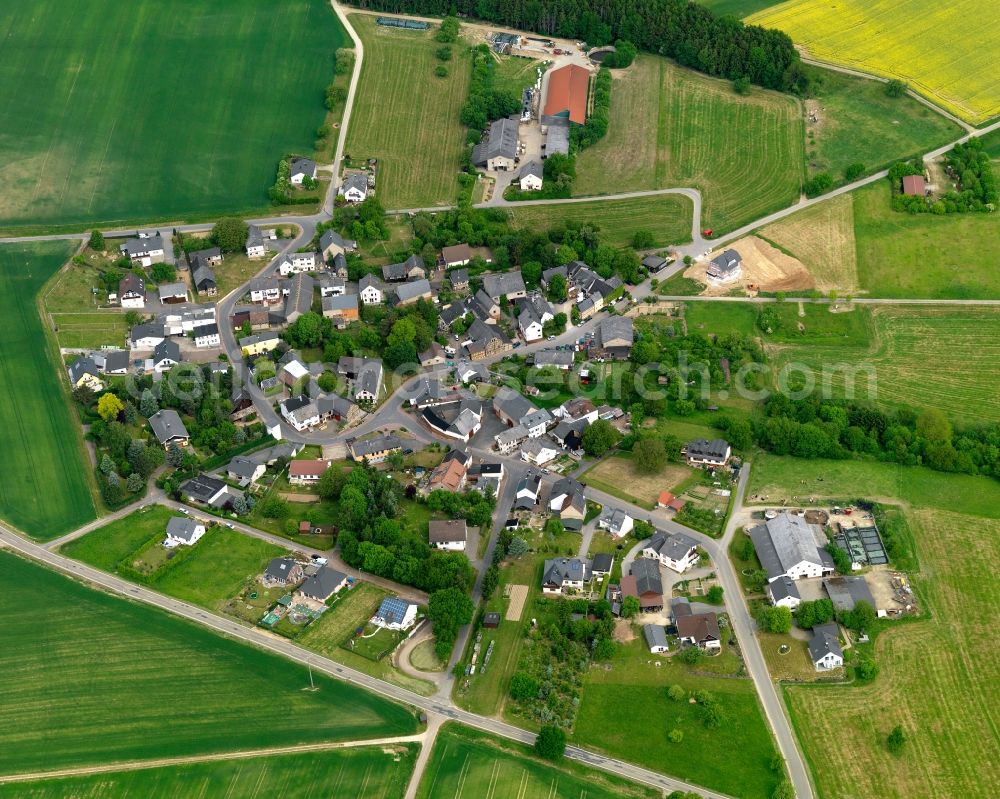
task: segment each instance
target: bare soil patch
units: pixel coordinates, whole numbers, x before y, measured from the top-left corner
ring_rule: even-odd
[[[794,291],[814,289],[816,281],[802,262],[788,255],[757,236],[748,236],[727,247],[737,251],[743,260],[743,274],[740,280],[723,285],[710,285],[706,275],[708,261],[696,263],[684,271],[684,277],[696,280],[708,286],[701,294],[708,296],[721,296],[729,294],[734,289],[747,289],[751,284],[763,291]]]
[[[508,584],[506,592],[509,597],[509,601],[505,616],[505,619],[509,621],[520,621],[526,599],[528,595],[529,586],[521,584]]]

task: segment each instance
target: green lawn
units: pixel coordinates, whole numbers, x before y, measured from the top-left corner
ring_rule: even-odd
[[[847,166],[861,162],[866,168],[866,173],[878,171],[896,161],[919,155],[959,138],[963,132],[959,126],[911,97],[892,98],[887,95],[883,83],[825,70],[817,73],[823,77],[815,92],[815,100],[808,105],[817,110],[818,122],[806,122],[806,159],[810,174],[829,172],[837,183],[846,183],[843,173]]]
[[[672,187],[697,187],[704,195],[703,226],[721,232],[732,229],[798,201],[804,169],[803,122],[799,102],[787,95],[755,89],[746,98],[735,95],[728,81],[717,80],[677,66],[661,57],[641,55],[630,69],[616,77],[612,87],[609,131],[603,140],[579,155],[574,192],[583,195]]]
[[[0,246],[0,292],[7,300],[7,310],[0,318],[0,450],[5,456],[5,477],[0,483],[0,516],[36,539],[50,539],[94,519],[95,511],[78,424],[69,412],[68,397],[56,372],[64,367],[52,352],[36,307],[36,297],[42,286],[68,259],[72,251],[66,242],[50,242]]]
[[[913,215],[893,211],[889,204],[889,188],[886,181],[855,192],[854,223],[857,246],[859,283],[862,289],[873,296],[907,298],[1000,298],[1000,270],[996,269],[995,260],[985,254],[1000,251],[1000,218],[999,214],[973,213],[938,216],[930,214]],[[1000,175],[1000,161],[994,161],[994,173]]]
[[[758,307],[747,303],[694,301],[686,304],[685,317],[689,334],[700,333],[707,335],[714,334],[722,336],[734,333],[741,335],[755,335]]]
[[[216,610],[237,594],[244,584],[255,579],[272,558],[288,554],[287,550],[273,544],[224,527],[216,527],[195,545],[193,553],[176,567],[170,569],[153,584],[156,589],[184,600]]]
[[[687,198],[675,195],[663,195],[642,198],[599,202],[527,206],[514,206],[509,212],[512,226],[517,229],[545,230],[563,223],[575,222],[598,228],[602,234],[602,242],[618,246],[630,246],[636,231],[650,231],[654,237],[654,246],[665,246],[669,244],[682,244],[690,241],[692,206]]]
[[[494,73],[494,88],[513,92],[520,98],[524,89],[532,86],[538,78],[537,73],[541,63],[535,59],[512,56],[501,56]]]
[[[218,797],[253,797],[280,796],[286,799],[327,799],[333,784],[346,796],[355,796],[367,799],[402,799],[415,761],[416,745],[396,745],[390,753],[374,747],[196,763],[27,782],[0,784],[0,799],[63,799],[67,797],[142,797],[146,799],[175,799],[182,796]]]
[[[157,534],[164,534],[168,520],[178,514],[160,505],[151,505],[96,529],[60,547],[60,554],[79,560],[106,571],[113,572],[121,559],[135,551]]]
[[[763,453],[754,459],[747,495],[764,494],[771,503],[793,498],[826,497],[841,499],[865,498],[899,500],[916,508],[957,508],[968,514],[1000,519],[1000,482],[989,478],[938,472],[926,468],[901,466],[896,464],[853,460],[806,460]]]
[[[772,328],[772,332],[764,335],[764,339],[771,342],[804,343],[842,347],[865,347],[870,344],[872,333],[872,316],[866,308],[859,306],[852,311],[831,312],[829,304],[791,303],[778,303],[770,308],[779,320],[777,326]]]
[[[620,646],[609,671],[598,667],[587,672],[572,742],[744,799],[769,799],[779,778],[769,767],[776,751],[750,679],[692,674],[688,668],[670,658],[649,656],[641,635],[629,643]],[[674,683],[690,691],[705,690],[713,694],[724,714],[719,728],[707,729],[701,719],[701,708],[685,700],[673,701],[666,693]],[[676,744],[666,737],[672,729],[680,729],[684,737]],[[629,713],[642,721],[629,724]]]
[[[453,204],[457,193],[457,179],[466,131],[459,121],[459,112],[467,97],[471,68],[467,53],[467,43],[460,40],[452,46],[454,57],[447,63],[448,77],[438,78],[433,73],[439,63],[433,52],[440,46],[433,39],[434,30],[426,32],[377,27],[374,17],[355,14],[350,18],[365,47],[362,71],[349,130],[346,152],[354,159],[378,158],[379,163],[377,195],[384,208],[393,209]]]
[[[279,158],[290,152],[312,153],[315,128],[324,120],[323,92],[333,76],[333,53],[348,40],[327,2],[320,0],[278,0],[268,3],[219,0],[208,5],[190,0],[141,0],[67,5],[59,0],[40,0],[29,7],[7,3],[0,10],[0,30],[4,30],[5,48],[0,70],[0,138],[5,144],[0,226],[82,225],[130,220],[197,218],[219,212],[265,208]]]
[[[587,769],[577,763],[566,760],[554,763],[537,759],[526,746],[494,738],[476,730],[449,722],[439,732],[430,758],[416,793],[418,799],[463,799],[477,797],[494,799],[629,799],[642,797],[649,799],[660,796],[660,792],[600,771]]]
[[[1000,421],[1000,395],[995,388],[1000,384],[1000,316],[991,308],[888,306],[870,311],[870,344],[857,346],[863,339],[861,311],[835,316],[834,321],[848,322],[851,316],[860,315],[847,329],[843,340],[802,337],[802,342],[775,346],[771,363],[776,372],[788,364],[795,365],[794,381],[804,369],[814,376],[817,391],[826,391],[833,396],[853,395],[860,400],[870,400],[884,407],[938,408],[962,424]]]
[[[79,313],[54,313],[52,317],[59,346],[63,348],[81,348],[96,349],[106,346],[125,347],[128,330],[123,313],[111,311]]]
[[[149,584],[158,591],[218,612],[249,581],[255,579],[269,560],[289,553],[286,549],[222,526],[211,528],[189,553],[184,546],[174,551],[184,557],[175,567],[162,557],[164,550],[159,540],[164,536],[167,522],[171,517],[180,515],[156,504],[136,511],[62,547],[61,553],[114,573],[119,562],[138,551],[141,546],[156,536],[150,550],[164,566],[164,570],[154,576]]]
[[[7,645],[0,648],[0,669],[7,679],[0,711],[0,774],[139,759],[180,756],[240,749],[413,733],[417,723],[409,710],[346,684],[315,674],[318,692],[304,691],[310,682],[305,668],[150,608],[99,592],[9,554],[0,552],[0,578],[6,587],[0,596],[0,620]]]

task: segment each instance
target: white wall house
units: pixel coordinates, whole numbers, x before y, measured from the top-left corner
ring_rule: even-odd
[[[668,568],[678,573],[682,573],[696,564],[699,559],[697,551],[697,541],[684,534],[672,534],[658,533],[651,537],[641,553],[643,557],[655,559]]]

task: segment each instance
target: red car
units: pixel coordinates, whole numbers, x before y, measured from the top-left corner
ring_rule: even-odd
[[[704,229],[703,231],[703,235],[707,237],[709,237],[713,236],[714,230],[712,229]]]

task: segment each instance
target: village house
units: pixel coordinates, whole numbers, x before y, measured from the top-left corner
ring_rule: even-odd
[[[276,557],[269,562],[262,576],[261,582],[267,587],[278,587],[291,586],[300,582],[304,576],[304,571],[300,563],[289,557]]]
[[[843,652],[839,640],[839,628],[836,621],[814,626],[812,638],[808,641],[808,650],[816,672],[828,671],[843,666],[844,662]]]
[[[140,324],[135,326],[129,331],[128,342],[133,349],[142,350],[151,350],[158,344],[165,340],[165,332],[163,322],[150,322]]]
[[[376,276],[369,274],[362,277],[358,284],[359,294],[363,304],[370,305],[382,304],[384,297],[384,292],[380,283]]]
[[[430,346],[425,350],[418,354],[418,359],[421,366],[425,368],[444,364],[446,359],[446,355],[443,347],[437,342],[432,342]]]
[[[416,254],[412,254],[405,261],[386,265],[382,267],[382,276],[384,281],[389,282],[401,282],[411,280],[421,280],[427,277],[425,264],[422,258]]]
[[[205,535],[206,531],[205,525],[191,518],[182,516],[176,516],[169,518],[166,529],[166,537],[163,543],[164,547],[170,549],[183,545],[192,546]]]
[[[467,243],[464,243],[455,245],[443,247],[441,253],[440,264],[448,269],[467,265],[472,259],[473,255],[471,248]],[[453,289],[455,285],[454,273],[450,273],[449,277],[452,281]],[[468,273],[466,270],[465,275],[467,289],[467,283]]]
[[[552,367],[563,371],[567,371],[573,366],[574,360],[574,354],[572,351],[560,350],[544,350],[534,354],[534,366],[537,368],[547,368]]]
[[[482,415],[482,402],[476,398],[463,397],[461,399],[426,407],[421,410],[421,417],[425,423],[438,433],[467,443],[480,430]]]
[[[416,620],[417,604],[395,597],[386,597],[382,601],[374,616],[369,620],[373,625],[392,630],[405,631],[412,627]]]
[[[530,438],[522,444],[521,451],[521,459],[529,463],[539,466],[544,466],[554,460],[559,455],[560,449],[553,444],[548,443],[539,438]]]
[[[249,290],[250,300],[252,303],[273,305],[281,301],[282,297],[282,293],[281,286],[277,278],[272,277],[254,278],[249,285]]]
[[[163,238],[158,234],[151,236],[141,236],[126,239],[118,248],[121,255],[129,258],[133,265],[147,267],[155,263],[162,263],[165,259],[165,254]]]
[[[245,248],[246,255],[252,259],[265,257],[267,252],[263,233],[259,227],[252,224],[248,226],[248,233]]]
[[[288,294],[285,307],[285,316],[288,324],[292,324],[304,314],[310,312],[312,305],[315,281],[309,274],[299,273],[292,278],[287,288]]]
[[[192,281],[198,293],[207,296],[216,296],[218,293],[218,285],[214,270],[210,267],[202,263],[198,262],[192,271]]]
[[[311,180],[315,180],[317,175],[317,166],[315,162],[307,158],[295,158],[291,160],[290,169],[289,182],[294,186],[302,186],[307,179]]]
[[[499,303],[502,298],[506,297],[509,302],[526,296],[526,292],[524,281],[520,271],[515,270],[510,272],[488,273],[483,275],[483,290],[495,303]]]
[[[617,538],[621,538],[627,535],[632,529],[634,525],[634,519],[622,510],[605,507],[599,516],[597,522],[599,528],[607,531]]]
[[[296,596],[319,603],[325,603],[348,584],[348,575],[323,565],[312,576],[308,577],[296,591]]]
[[[597,336],[599,346],[608,357],[621,360],[627,360],[630,356],[634,340],[634,325],[631,317],[612,316],[600,323]]]
[[[344,179],[338,190],[338,196],[342,197],[347,203],[360,203],[367,199],[369,188],[368,176],[364,173],[356,172],[345,175]]]
[[[189,501],[220,509],[228,507],[242,493],[229,488],[221,479],[201,473],[185,482],[179,487],[180,495]]]
[[[516,488],[514,510],[532,510],[537,503],[541,482],[541,475],[534,472],[530,472],[521,479]]]
[[[645,558],[655,559],[664,566],[678,573],[682,573],[697,564],[699,559],[697,551],[698,543],[692,538],[682,533],[673,533],[669,534],[658,532],[651,537],[641,554]]]
[[[644,267],[648,270],[650,274],[654,275],[660,272],[663,268],[667,266],[668,262],[665,258],[655,254],[651,254],[644,257],[641,262]]]
[[[177,411],[169,408],[165,408],[158,411],[149,417],[148,421],[153,432],[160,444],[165,448],[173,444],[180,446],[187,446],[189,439],[189,435]]]
[[[100,372],[106,375],[122,375],[128,372],[130,360],[130,353],[126,350],[106,350],[102,349],[89,353]]]
[[[279,406],[282,418],[298,432],[304,431],[319,424],[320,422],[318,407],[308,396],[302,394],[282,401]]]
[[[80,356],[68,367],[68,371],[71,385],[74,389],[85,386],[95,392],[103,391],[105,383],[100,379],[98,366],[91,356]]]
[[[680,597],[672,600],[671,607],[678,637],[681,643],[698,647],[707,651],[714,651],[721,650],[721,636],[718,621],[718,617],[715,612],[695,613],[686,598]]]
[[[266,464],[245,456],[234,456],[227,466],[226,474],[229,479],[238,482],[241,488],[255,483],[266,473]]]
[[[416,302],[421,299],[430,300],[432,295],[430,282],[426,279],[419,279],[400,284],[395,288],[396,306],[403,306]]]
[[[545,560],[542,578],[542,590],[544,595],[561,595],[583,590],[585,584],[590,578],[589,567],[586,561],[576,558],[555,558]]]
[[[129,309],[140,309],[144,308],[145,302],[145,284],[143,278],[133,272],[127,272],[119,282],[118,289],[119,303],[122,308]]]
[[[402,442],[397,436],[390,434],[363,440],[351,439],[348,443],[348,450],[352,459],[356,461],[366,460],[370,463],[375,464],[383,462],[393,453],[402,452],[403,446]]]
[[[476,316],[478,320],[486,324],[494,324],[498,321],[502,314],[500,306],[498,302],[493,300],[483,289],[479,289],[473,297],[467,309]]]
[[[510,351],[513,347],[511,342],[497,326],[488,326],[477,318],[469,328],[466,334],[467,338],[462,343],[471,361],[481,360]]]
[[[793,612],[802,601],[800,593],[794,581],[785,574],[771,582],[766,587],[766,591],[768,598],[772,605],[782,607],[786,607]]]
[[[521,169],[517,177],[517,179],[520,189],[525,192],[542,190],[543,185],[544,173],[542,165],[537,161],[532,160],[526,163]]]
[[[663,587],[657,562],[650,559],[640,558],[631,563],[630,574],[622,576],[620,586],[623,597],[632,596],[638,599],[641,612],[659,611],[663,606]]]
[[[503,455],[508,455],[518,448],[522,443],[528,439],[528,433],[526,428],[522,425],[518,424],[501,432],[494,437],[495,444],[499,453]]]
[[[155,346],[151,360],[151,367],[154,372],[161,373],[167,371],[177,364],[181,362],[182,358],[179,345],[174,341],[166,339]]]
[[[586,504],[583,485],[571,477],[563,477],[554,484],[551,491],[549,509],[559,516],[566,530],[581,531],[586,511]]]
[[[294,460],[289,463],[288,472],[289,483],[296,485],[311,485],[319,482],[324,473],[330,468],[330,462],[326,460],[318,459],[314,460]]]
[[[453,269],[448,274],[448,278],[451,284],[453,291],[458,292],[466,292],[470,289],[469,273],[469,269]]]
[[[715,439],[710,441],[705,439],[695,439],[687,444],[682,451],[689,466],[722,468],[727,464],[731,456],[731,448],[728,442],[722,439]]]
[[[341,294],[324,297],[321,299],[323,316],[339,322],[337,326],[341,326],[352,321],[356,321],[360,318],[358,304],[358,295],[352,294]]]
[[[455,493],[462,491],[465,487],[468,467],[471,459],[468,455],[457,450],[452,450],[445,458],[430,474],[427,485],[427,491],[443,490]]]
[[[742,274],[742,260],[738,252],[733,249],[727,249],[721,254],[712,259],[707,268],[706,275],[709,282],[715,284],[729,283],[739,279]]]
[[[343,238],[336,230],[329,229],[322,234],[319,241],[320,250],[325,261],[327,261],[339,255],[356,251],[357,247],[356,241]]]
[[[355,424],[363,418],[364,412],[356,403],[335,393],[327,393],[316,398],[316,403],[321,423],[331,421],[340,422],[348,426]]]
[[[221,338],[219,328],[215,323],[210,325],[200,326],[193,332],[193,340],[196,348],[200,348],[217,347],[221,346]]]
[[[321,298],[343,295],[347,293],[347,287],[345,278],[330,274],[321,274],[318,279],[318,284]]]
[[[315,252],[295,252],[284,255],[279,261],[278,266],[278,270],[281,276],[285,277],[306,272],[314,272],[319,268],[320,260]]]
[[[468,538],[468,533],[465,520],[430,520],[429,525],[429,544],[437,550],[465,552]]]
[[[272,351],[277,348],[281,340],[277,333],[268,332],[255,334],[240,339],[239,342],[243,354],[247,356],[255,356]]]

